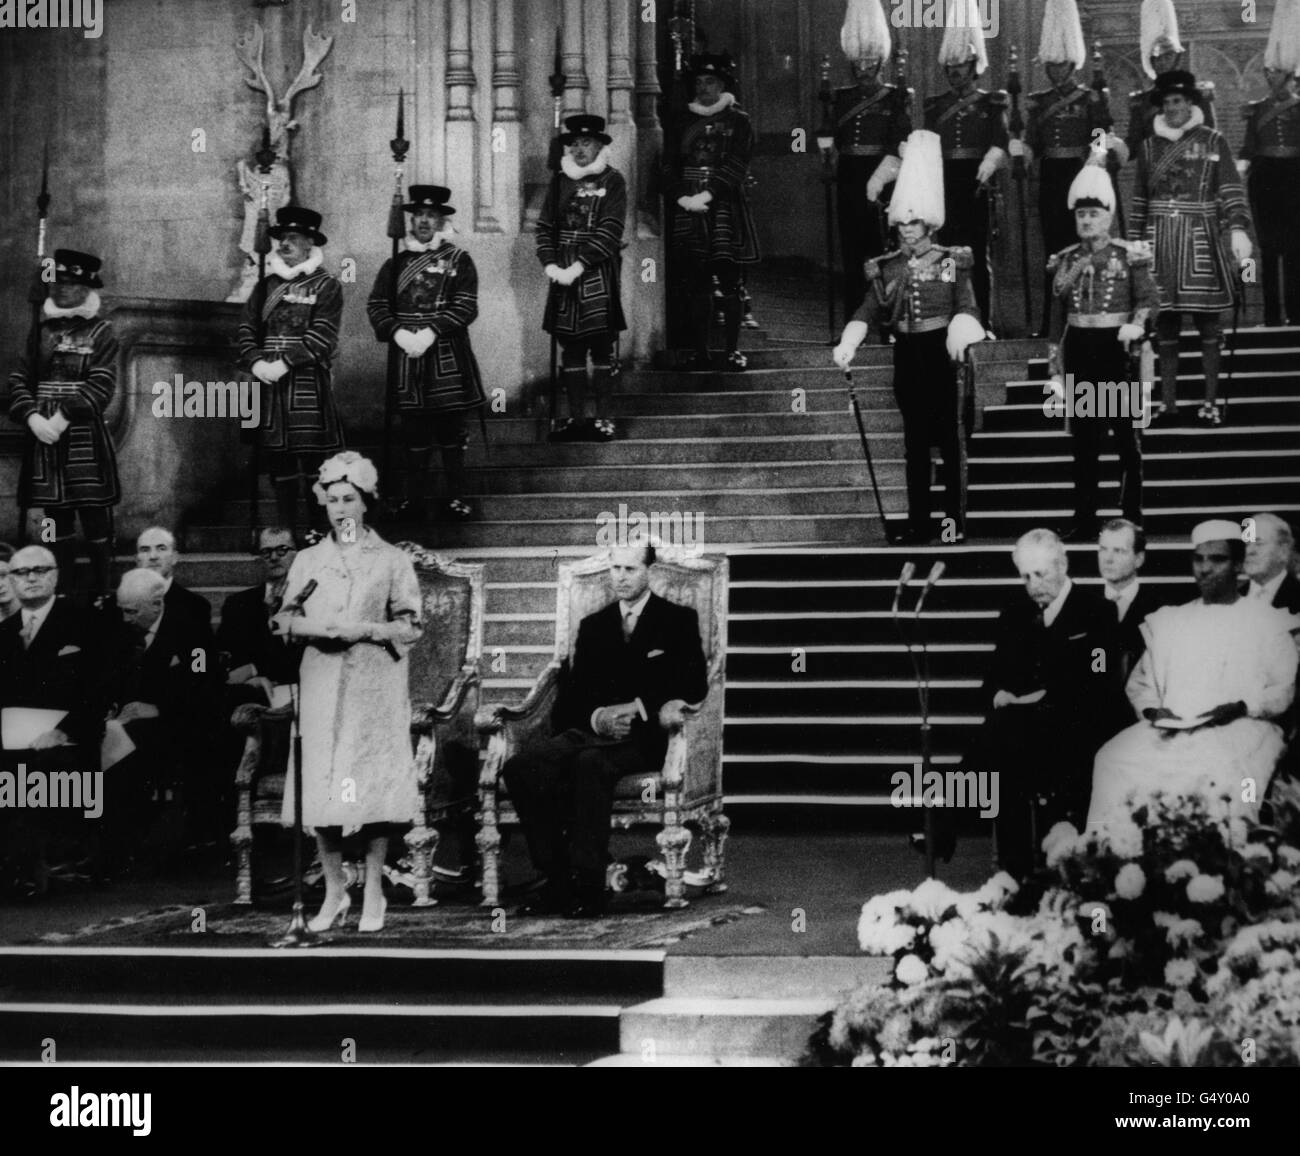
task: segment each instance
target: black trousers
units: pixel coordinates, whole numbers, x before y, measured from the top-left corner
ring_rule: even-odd
[[[1265,324],[1271,326],[1300,322],[1300,231],[1295,228],[1293,217],[1296,192],[1300,187],[1300,158],[1280,158],[1260,157],[1253,161],[1248,181],[1254,219],[1260,246],[1260,264],[1265,304]],[[1278,261],[1282,262],[1282,277],[1279,285]]]
[[[501,774],[525,831],[534,867],[562,887],[570,874],[577,888],[603,889],[615,785],[622,776],[654,774],[659,768],[647,750],[636,743],[606,740],[574,728],[519,752],[506,763]]]
[[[943,166],[946,222],[938,237],[939,244],[968,246],[973,251],[972,285],[983,324],[990,326],[990,302],[991,282],[988,264],[989,196],[978,190],[976,178],[980,163],[979,159],[945,160]]]
[[[1098,504],[1099,458],[1107,430],[1113,434],[1120,463],[1120,505],[1124,518],[1141,523],[1143,478],[1139,430],[1135,426],[1136,413],[1103,416],[1071,418],[1076,523],[1095,520]],[[1095,388],[1101,383],[1122,382],[1124,397],[1131,409],[1130,368],[1128,353],[1117,339],[1118,329],[1072,329],[1067,330],[1062,347],[1062,364],[1066,373],[1073,376],[1075,383],[1088,382]],[[1094,396],[1099,400],[1105,395],[1099,388]]]
[[[947,354],[945,328],[924,334],[896,336],[894,347],[894,392],[904,423],[904,441],[910,529],[929,534],[930,526],[931,445],[939,446],[942,456],[941,476],[946,492],[946,513],[964,530],[958,427],[958,395],[955,372]]]
[[[866,260],[879,256],[884,252],[888,228],[881,206],[868,200],[866,194],[866,183],[884,157],[863,157],[841,156],[837,170],[837,208],[844,287],[843,294],[846,320],[852,318],[865,299],[867,284],[863,268]]]

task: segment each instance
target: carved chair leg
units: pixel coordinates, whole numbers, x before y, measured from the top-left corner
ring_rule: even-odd
[[[501,835],[496,819],[495,799],[484,804],[479,829],[474,839],[480,858],[482,878],[482,891],[481,906],[492,908],[498,905],[500,892],[499,861]]]
[[[431,895],[433,876],[432,866],[440,838],[439,830],[421,823],[406,833],[404,840],[411,854],[413,865],[411,884],[414,895],[412,907],[425,907],[437,905],[437,900]]]
[[[655,838],[664,860],[667,873],[665,884],[665,908],[681,908],[689,905],[685,895],[684,875],[686,856],[692,841],[691,832],[678,823],[665,825]]]
[[[252,849],[253,835],[251,827],[251,789],[246,783],[237,786],[237,817],[235,830],[231,833],[231,843],[236,857],[236,889],[235,904],[240,905],[252,905]]]
[[[718,811],[705,817],[701,824],[703,839],[702,849],[704,866],[711,879],[705,890],[710,893],[720,893],[729,890],[725,877],[725,847],[731,822],[722,812]]]

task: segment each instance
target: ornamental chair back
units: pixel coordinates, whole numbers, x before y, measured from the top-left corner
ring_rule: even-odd
[[[687,705],[685,725],[670,732],[663,765],[654,776],[628,775],[616,785],[611,823],[616,829],[648,824],[660,827],[656,840],[664,862],[666,907],[685,907],[686,861],[694,826],[701,834],[703,865],[689,880],[713,892],[725,891],[725,844],[729,822],[723,813],[722,758],[729,567],[725,556],[702,556],[662,547],[650,572],[650,589],[664,600],[696,609],[708,676],[708,692],[701,702]],[[554,655],[519,706],[491,705],[480,712],[480,729],[490,737],[480,779],[479,849],[483,875],[483,905],[496,906],[500,895],[499,856],[502,827],[519,823],[499,775],[507,760],[532,742],[552,735],[551,712],[571,665],[581,620],[614,602],[610,551],[587,559],[561,563],[558,575]]]
[[[444,560],[413,542],[397,543],[411,557],[421,588],[423,635],[407,655],[412,709],[411,730],[421,804],[406,835],[407,859],[399,868],[385,868],[390,880],[411,887],[415,906],[433,906],[434,858],[440,837],[437,824],[460,823],[462,844],[467,844],[472,832],[478,765],[478,737],[473,721],[478,710],[485,596],[483,567]],[[279,823],[289,748],[290,710],[243,705],[235,710],[231,724],[246,734],[244,753],[237,772],[237,827],[232,838],[237,860],[237,903],[252,903],[253,826]]]

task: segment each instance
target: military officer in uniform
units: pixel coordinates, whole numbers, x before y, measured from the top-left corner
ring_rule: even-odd
[[[861,309],[847,324],[832,359],[847,370],[860,344],[871,333],[880,338],[888,327],[894,334],[894,393],[903,417],[909,517],[903,544],[922,544],[930,541],[930,446],[938,444],[943,460],[941,472],[946,492],[945,511],[954,524],[942,539],[948,543],[964,541],[964,516],[958,424],[958,386],[954,363],[964,359],[968,345],[985,337],[972,290],[970,249],[938,246],[932,236],[944,223],[944,179],[939,136],[924,130],[910,134],[889,213],[889,222],[897,227],[903,247],[867,264],[868,293]]]
[[[1185,51],[1180,39],[1177,15],[1172,0],[1143,0],[1140,19],[1141,55],[1145,74],[1154,81],[1167,72],[1184,69]],[[1156,91],[1154,87],[1132,92],[1129,99],[1129,121],[1126,143],[1129,156],[1136,158],[1143,142],[1152,134],[1155,117],[1161,110],[1152,98]],[[1205,126],[1215,128],[1215,85],[1208,81],[1197,84]]]
[[[867,292],[863,262],[884,252],[887,229],[883,200],[900,168],[899,148],[911,131],[910,106],[912,90],[880,82],[880,73],[892,50],[891,37],[880,0],[851,0],[840,35],[856,84],[834,91],[832,113],[835,131],[837,201],[844,284],[845,317],[854,315]]]
[[[320,214],[298,205],[280,208],[270,234],[278,243],[268,258],[269,273],[244,306],[237,338],[239,367],[263,382],[260,435],[263,449],[268,451],[268,472],[274,484],[279,524],[296,528],[300,480],[315,473],[320,458],[344,447],[341,419],[332,393],[332,362],[337,350],[343,293],[338,279],[325,270]]]
[[[670,196],[676,205],[671,242],[685,271],[689,290],[694,352],[686,370],[707,370],[711,364],[708,343],[715,279],[724,321],[727,370],[744,371],[748,361],[738,349],[743,306],[740,294],[741,267],[759,260],[757,238],[745,189],[754,140],[750,118],[734,104],[734,66],[729,54],[701,54],[691,58],[690,71],[694,79],[695,99],[689,104],[669,174]]]
[[[1096,535],[1099,454],[1106,429],[1113,431],[1121,469],[1120,504],[1124,517],[1138,525],[1142,520],[1142,465],[1138,425],[1143,415],[1128,386],[1136,377],[1130,370],[1129,347],[1143,339],[1160,303],[1152,272],[1152,254],[1147,244],[1111,238],[1117,196],[1105,167],[1090,163],[1078,173],[1068,193],[1068,204],[1075,217],[1079,242],[1052,256],[1046,267],[1051,278],[1054,304],[1049,361],[1053,382],[1091,383],[1098,411],[1090,415],[1076,409],[1071,417],[1076,521],[1062,537],[1067,541],[1092,541]],[[1100,383],[1120,383],[1123,389],[1103,394]],[[1118,412],[1099,412],[1102,406],[1113,406]]]
[[[1008,162],[1007,94],[979,89],[975,79],[986,71],[988,63],[983,38],[979,4],[974,0],[966,0],[966,7],[952,10],[959,17],[946,27],[938,56],[952,91],[925,100],[924,128],[938,134],[942,140],[946,223],[938,239],[944,244],[969,248],[973,255],[972,283],[982,319],[990,319],[990,279],[988,252],[990,182]]]
[[[1177,421],[1178,342],[1183,312],[1191,313],[1201,335],[1201,362],[1207,393],[1196,417],[1201,424],[1215,428],[1223,423],[1217,399],[1222,311],[1233,305],[1236,269],[1252,256],[1250,212],[1227,139],[1204,124],[1200,107],[1201,91],[1190,73],[1175,71],[1159,75],[1152,99],[1163,110],[1155,117],[1153,135],[1143,143],[1139,158],[1130,225],[1131,238],[1147,240],[1154,248],[1156,278],[1160,293],[1158,329],[1162,398],[1151,421]]]
[[[1297,93],[1297,77],[1300,73],[1300,0],[1278,0],[1265,54],[1265,74],[1271,95],[1246,106],[1244,113],[1248,124],[1238,168],[1247,181],[1261,254],[1261,274],[1265,305],[1265,324],[1271,326],[1300,323],[1300,232],[1292,222],[1296,193],[1300,186],[1300,97]],[[1278,276],[1279,260],[1282,266],[1281,285]]]
[[[1066,204],[1071,184],[1089,157],[1090,150],[1100,142],[1115,152],[1121,165],[1128,157],[1126,145],[1109,130],[1105,94],[1078,83],[1077,72],[1087,61],[1087,52],[1075,0],[1046,0],[1039,54],[1052,87],[1027,96],[1026,144],[1039,165],[1039,212],[1045,252],[1054,254],[1069,245],[1076,235],[1074,218]],[[1043,286],[1043,317],[1038,336],[1047,336],[1052,297],[1050,275],[1045,275]]]
[[[11,375],[10,418],[28,430],[19,482],[19,506],[24,510],[39,506],[53,522],[55,538],[50,547],[57,561],[61,588],[69,591],[76,556],[75,519],[79,515],[88,546],[92,570],[92,598],[108,594],[112,548],[112,509],[121,500],[115,454],[104,416],[115,391],[118,345],[110,322],[100,316],[101,261],[97,256],[62,248],[53,253],[55,281],[44,303],[39,335],[39,360],[35,375],[25,356]]]
[[[627,209],[626,181],[621,173],[610,165],[607,145],[611,143],[604,118],[586,114],[567,117],[560,143],[567,149],[561,159],[561,175],[549,192],[537,224],[536,253],[550,282],[543,328],[556,336],[569,411],[568,420],[551,436],[553,440],[612,440],[616,430],[609,413],[610,386],[617,371],[614,345],[626,325],[620,297],[621,247]],[[595,418],[587,415],[589,355]]]
[[[427,516],[427,482],[433,471],[432,446],[439,448],[446,491],[441,513],[444,519],[462,521],[473,516],[467,497],[465,462],[468,440],[465,416],[486,403],[479,371],[467,330],[478,314],[477,270],[469,254],[452,242],[450,190],[438,185],[416,185],[409,188],[410,201],[402,207],[411,215],[410,231],[395,261],[386,261],[377,275],[366,308],[377,339],[389,346],[389,372],[396,375],[396,408],[401,420],[400,436],[408,454],[405,515],[418,519]]]

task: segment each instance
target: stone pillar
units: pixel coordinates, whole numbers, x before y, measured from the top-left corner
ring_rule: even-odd
[[[607,0],[609,15],[608,82],[609,131],[613,139],[611,150],[612,163],[627,177],[630,205],[634,209],[638,199],[639,177],[639,158],[637,152],[637,129],[632,110],[634,81],[631,69],[632,40],[630,19],[632,0]]]
[[[523,180],[521,148],[521,117],[519,103],[520,75],[515,43],[515,0],[493,0],[493,97],[491,134],[486,160],[488,176],[485,186],[485,202],[480,214],[479,229],[486,232],[513,233],[519,231],[521,218],[521,192]]]
[[[445,157],[442,169],[443,183],[461,179],[463,175],[468,178],[466,186],[457,192],[469,220],[477,224],[480,197],[472,176],[476,173],[475,156],[475,126],[472,99],[475,85],[470,34],[470,0],[450,0],[448,7],[448,28],[445,84],[447,93],[445,137]]]
[[[636,70],[634,95],[637,159],[635,185],[630,185],[630,196],[636,206],[636,234],[639,238],[660,236],[662,216],[659,173],[664,145],[664,136],[657,109],[660,92],[657,69],[656,24],[638,19],[636,30]]]
[[[590,86],[585,66],[586,30],[584,23],[583,0],[563,0],[562,55],[563,70],[567,80],[563,104],[564,116],[587,112],[587,96]]]

